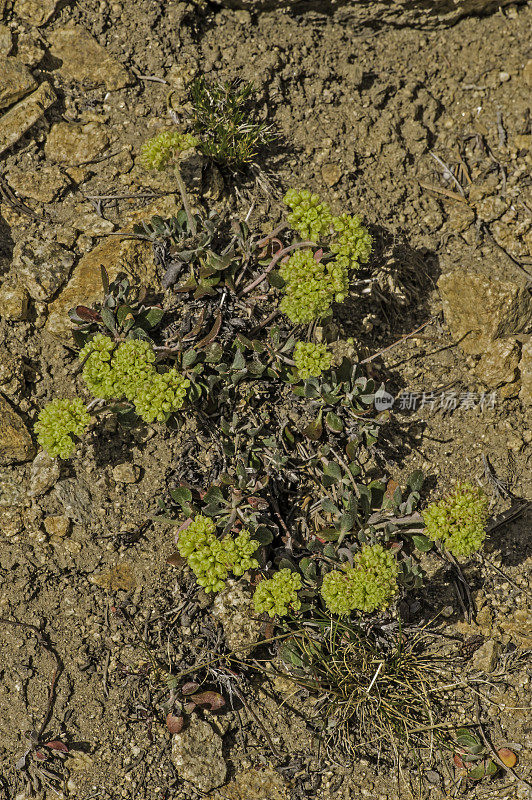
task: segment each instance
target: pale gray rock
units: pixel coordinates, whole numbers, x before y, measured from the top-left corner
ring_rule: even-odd
[[[238,655],[243,656],[250,653],[261,637],[261,623],[253,607],[251,592],[244,582],[229,580],[224,589],[215,596],[213,607],[213,614],[222,625],[228,647],[232,650],[238,650]]]
[[[179,776],[202,792],[208,792],[220,786],[225,782],[227,775],[227,766],[222,754],[222,739],[207,722],[201,720],[195,716],[191,716],[189,725],[179,734],[174,735],[172,742],[172,760]]]
[[[493,671],[497,663],[500,652],[500,646],[495,640],[491,639],[484,642],[475,652],[472,658],[471,665],[473,669],[481,671],[485,673],[489,673]]]
[[[45,451],[41,451],[34,459],[31,468],[30,474],[29,497],[37,497],[43,495],[53,487],[60,477],[60,469],[58,460],[50,457]]]

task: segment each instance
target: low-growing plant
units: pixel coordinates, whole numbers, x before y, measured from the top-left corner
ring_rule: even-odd
[[[242,81],[223,82],[217,81],[209,81],[202,75],[193,81],[190,87],[191,119],[191,126],[194,133],[198,138],[200,151],[217,164],[233,169],[238,169],[253,162],[260,150],[272,142],[276,137],[271,126],[258,119],[253,84]]]

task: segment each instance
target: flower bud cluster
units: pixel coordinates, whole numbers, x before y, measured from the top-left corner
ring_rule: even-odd
[[[297,342],[293,355],[297,370],[300,378],[306,380],[311,377],[317,377],[330,368],[332,363],[332,356],[325,343]]]
[[[198,145],[198,139],[190,133],[181,133],[173,131],[163,131],[154,137],[146,141],[141,149],[140,158],[140,162],[144,168],[149,169],[162,170],[169,162],[176,152],[187,150]]]
[[[336,275],[332,276],[328,266],[314,258],[312,251],[308,250],[300,250],[293,253],[287,261],[281,265],[280,274],[285,282],[283,289],[284,295],[280,304],[280,310],[293,322],[297,324],[306,324],[327,314],[334,300],[339,288]],[[347,294],[347,285],[343,289]]]
[[[457,484],[451,493],[438,502],[431,503],[422,514],[426,526],[425,533],[432,541],[440,540],[443,546],[454,555],[463,556],[468,556],[480,549],[486,536],[486,524],[488,508],[488,498],[482,490],[466,482]]]
[[[296,612],[301,606],[296,592],[302,588],[301,577],[287,568],[278,571],[271,579],[263,580],[257,586],[253,598],[254,607],[257,613],[267,612],[270,617],[287,616],[289,606]]]
[[[217,592],[223,589],[230,570],[238,577],[248,570],[258,568],[259,564],[253,556],[259,546],[259,542],[250,538],[250,532],[244,528],[236,537],[226,535],[220,539],[215,536],[216,527],[213,519],[197,514],[188,527],[179,534],[178,549],[181,555],[185,558],[196,577],[198,584],[202,586],[206,592]]]
[[[339,266],[347,271],[356,270],[360,264],[368,262],[372,247],[372,237],[362,225],[359,217],[346,214],[333,218],[332,224],[338,236],[332,242],[330,248],[332,252],[337,254],[335,261]]]
[[[331,571],[324,576],[320,592],[329,611],[340,616],[345,616],[356,610],[368,613],[386,608],[397,591],[398,566],[395,558],[390,551],[378,545],[364,545],[361,551],[354,556],[352,567]]]
[[[145,422],[164,421],[172,413],[181,408],[190,382],[181,375],[173,368],[164,373],[157,372],[154,365],[155,355],[149,342],[138,339],[131,339],[121,343],[116,347],[111,338],[98,333],[94,338],[87,343],[80,352],[80,359],[86,361],[82,373],[88,389],[98,398],[120,400],[124,398],[134,403],[136,412]]]
[[[303,239],[309,239],[318,242],[321,237],[329,234],[333,218],[329,206],[325,203],[321,202],[319,197],[307,190],[300,191],[293,189],[289,189],[283,198],[285,203],[292,209],[292,213],[288,214],[287,220],[291,227],[298,232]]]
[[[72,436],[80,437],[87,429],[90,423],[90,415],[81,399],[70,400],[66,399],[54,399],[40,413],[34,429],[39,443],[50,456],[66,459],[73,453],[75,446]]]

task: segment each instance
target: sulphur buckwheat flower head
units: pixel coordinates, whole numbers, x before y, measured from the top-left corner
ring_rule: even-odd
[[[190,381],[182,376],[176,369],[173,368],[164,373],[155,372],[137,390],[133,399],[136,412],[145,422],[150,423],[156,421],[165,421],[169,415],[182,407]]]
[[[154,365],[156,356],[150,343],[144,340],[136,339],[130,339],[120,344],[114,354],[111,365],[114,383],[117,391],[116,398],[124,396],[132,402],[143,387],[157,375]]]
[[[258,549],[259,542],[250,538],[249,530],[243,529],[236,538],[226,535],[219,540],[215,534],[215,524],[211,519],[201,515],[197,515],[186,529],[179,534],[178,547],[180,554],[187,559],[188,564],[195,574],[198,584],[202,586],[206,592],[214,592],[223,590],[230,570],[239,578],[247,569],[254,569],[259,566],[258,561],[250,556]]]
[[[337,254],[336,261],[340,267],[349,270],[356,270],[359,265],[368,261],[372,248],[372,237],[362,225],[359,217],[346,214],[333,218],[332,224],[337,235],[330,248],[332,252]]]
[[[39,443],[50,456],[63,459],[67,458],[73,453],[75,446],[72,436],[80,437],[86,431],[90,424],[90,415],[80,398],[72,400],[65,399],[54,399],[40,412],[34,428]]]
[[[320,592],[329,611],[340,616],[345,616],[355,610],[370,613],[378,609],[384,611],[397,591],[398,566],[395,558],[390,551],[378,545],[364,545],[359,553],[354,556],[352,567],[330,572],[324,576]]]
[[[449,494],[440,501],[432,503],[421,513],[426,526],[425,533],[433,541],[440,540],[443,546],[453,554],[460,556],[468,556],[480,549],[486,536],[486,523],[488,512],[488,499],[485,493],[479,487],[475,487],[466,481],[457,484]]]
[[[293,356],[300,379],[306,380],[311,377],[317,377],[330,368],[332,363],[332,356],[325,343],[297,342]]]
[[[149,169],[162,170],[169,162],[177,152],[186,150],[195,147],[198,143],[198,139],[191,134],[185,134],[172,131],[163,131],[145,142],[141,149],[140,158],[140,162],[144,168]]]
[[[115,397],[115,389],[111,366],[112,354],[115,344],[111,338],[102,334],[97,334],[83,346],[79,354],[80,361],[85,361],[82,374],[86,385],[90,392],[97,398],[108,399]]]
[[[297,591],[302,588],[302,582],[300,576],[286,567],[277,572],[271,579],[263,580],[257,585],[253,597],[254,607],[257,613],[267,612],[270,617],[287,616],[289,607],[296,611],[300,608],[301,604],[297,595]]]
[[[328,204],[320,202],[320,198],[307,190],[300,191],[293,189],[289,189],[284,196],[284,201],[293,211],[287,216],[287,220],[291,227],[299,233],[302,238],[318,241],[320,237],[329,233],[333,218]]]
[[[317,261],[310,250],[300,250],[292,254],[288,260],[280,268],[280,274],[285,282],[283,289],[284,296],[280,304],[280,310],[293,322],[297,324],[306,324],[328,313],[335,296],[335,289],[332,285],[327,268],[321,261]]]

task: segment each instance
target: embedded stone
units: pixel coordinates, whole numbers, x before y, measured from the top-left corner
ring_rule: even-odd
[[[71,523],[69,517],[62,515],[52,515],[44,519],[44,526],[46,531],[49,536],[62,538],[68,535]]]
[[[20,240],[15,246],[13,253],[13,269],[21,281],[26,287],[31,297],[36,300],[43,301],[49,300],[67,280],[75,259],[73,254],[56,242],[48,242],[35,239]]]
[[[60,0],[15,0],[14,11],[17,16],[30,24],[38,27],[45,24],[52,16]]]
[[[172,747],[172,760],[180,778],[188,782],[202,792],[208,792],[220,786],[225,782],[227,775],[227,766],[223,756],[221,738],[208,723],[195,716],[191,716],[189,725],[180,733],[173,736]]]
[[[1,394],[0,396],[0,465],[4,466],[14,463],[28,461],[34,457],[36,449],[31,436],[23,420]]]
[[[521,353],[521,346],[517,339],[512,337],[504,339],[499,339],[492,342],[476,366],[475,371],[481,381],[490,388],[496,388],[504,384],[510,384],[516,380]]]
[[[37,90],[21,100],[0,118],[0,154],[17,142],[44,114],[49,107],[56,101],[57,97],[49,83],[45,82],[39,86]]]
[[[52,54],[63,61],[60,72],[69,78],[81,82],[85,82],[94,86],[105,85],[109,91],[123,88],[132,82],[128,70],[102,47],[90,33],[79,25],[71,24],[53,32],[50,36]]]
[[[50,203],[69,185],[69,181],[56,165],[39,165],[38,169],[28,164],[26,168],[12,167],[9,172],[8,179],[9,185],[19,196],[45,203]]]
[[[519,366],[521,378],[521,387],[519,395],[520,399],[526,407],[532,407],[532,336],[523,345],[521,355],[521,360]]]
[[[21,321],[27,319],[28,311],[29,294],[24,286],[19,282],[12,284],[5,282],[0,287],[0,316],[7,320],[16,321]]]
[[[54,486],[60,477],[60,468],[58,460],[51,457],[45,451],[41,451],[34,459],[31,467],[30,478],[30,482],[28,495],[31,497],[37,497],[43,495]]]
[[[461,269],[457,269],[440,277],[438,284],[443,303],[444,316],[453,337],[465,352],[475,355],[486,353],[494,340],[532,331],[532,297],[525,284],[501,280]]]
[[[37,83],[31,73],[23,63],[16,58],[8,57],[0,58],[0,109],[8,107],[32,91],[37,88]]]
[[[64,122],[54,124],[45,143],[45,153],[48,159],[66,165],[74,165],[91,161],[100,155],[108,145],[109,141],[105,128],[101,123],[91,122],[83,124]]]

